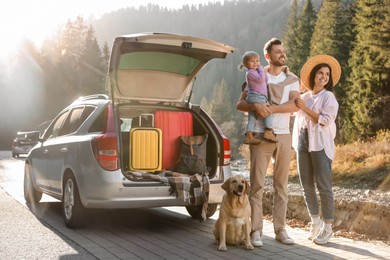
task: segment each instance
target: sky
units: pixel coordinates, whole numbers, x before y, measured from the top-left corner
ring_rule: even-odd
[[[85,19],[93,18],[98,19],[104,14],[123,8],[130,7],[137,7],[151,3],[173,9],[179,9],[184,5],[189,5],[206,4],[210,2],[222,2],[222,0],[3,0],[0,10],[0,33],[1,37],[0,44],[0,58],[13,55],[17,50],[22,39],[28,39],[32,41],[39,47],[44,39],[52,38],[69,19],[74,20],[77,16],[81,16]]]

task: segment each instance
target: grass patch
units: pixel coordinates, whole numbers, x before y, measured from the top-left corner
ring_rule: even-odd
[[[363,188],[386,191],[390,189],[390,131],[379,132],[376,138],[365,142],[360,141],[350,144],[336,146],[336,155],[333,164],[333,180],[336,185],[355,188]]]
[[[390,131],[378,131],[376,138],[366,141],[359,141],[349,144],[336,146],[335,157],[332,164],[333,170],[333,183],[338,186],[348,188],[353,188],[368,189],[384,191],[390,191]],[[297,170],[296,155],[294,151],[290,166],[290,181],[295,182],[299,182]],[[248,159],[249,159],[249,149],[245,148],[240,150],[241,155]],[[270,163],[269,174],[272,174],[272,168]]]

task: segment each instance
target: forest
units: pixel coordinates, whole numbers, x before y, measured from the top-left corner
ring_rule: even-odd
[[[232,145],[232,155],[236,157],[242,141],[246,116],[236,110],[236,103],[241,91],[241,85],[244,80],[244,72],[237,68],[245,51],[252,50],[260,53],[262,66],[267,64],[262,54],[264,43],[274,36],[283,40],[287,53],[289,69],[299,76],[301,67],[309,57],[318,54],[328,54],[337,58],[342,66],[342,78],[334,90],[340,105],[337,121],[338,129],[337,144],[344,144],[374,138],[379,131],[390,129],[390,25],[390,0],[226,0],[222,2],[196,6],[185,5],[182,9],[172,10],[151,4],[137,8],[129,7],[106,14],[95,20],[87,20],[82,17],[67,22],[57,36],[46,40],[41,46],[36,46],[26,38],[12,64],[0,63],[0,87],[2,91],[0,137],[0,148],[8,150],[16,131],[31,130],[42,122],[52,119],[61,109],[80,96],[97,93],[105,93],[105,78],[112,40],[118,35],[142,32],[164,32],[190,35],[219,41],[234,47],[236,51],[226,59],[211,61],[197,78],[191,102],[201,104],[222,128]]]

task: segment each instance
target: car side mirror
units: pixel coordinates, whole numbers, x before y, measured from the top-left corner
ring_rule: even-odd
[[[27,138],[33,141],[39,141],[40,139],[40,135],[39,131],[34,131],[27,133]]]

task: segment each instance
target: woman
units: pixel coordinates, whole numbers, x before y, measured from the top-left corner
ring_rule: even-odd
[[[341,69],[337,60],[329,55],[318,55],[309,59],[302,68],[301,73],[301,85],[308,90],[299,98],[295,99],[295,103],[299,110],[296,114],[293,131],[293,146],[297,153],[297,162],[300,181],[303,188],[304,196],[305,200],[311,220],[310,239],[317,244],[326,244],[333,235],[332,228],[332,224],[334,220],[334,200],[332,188],[332,161],[334,158],[334,140],[336,133],[336,126],[335,122],[339,105],[333,93],[333,87],[339,81],[341,74]],[[317,198],[316,187],[320,196],[321,204]]]

